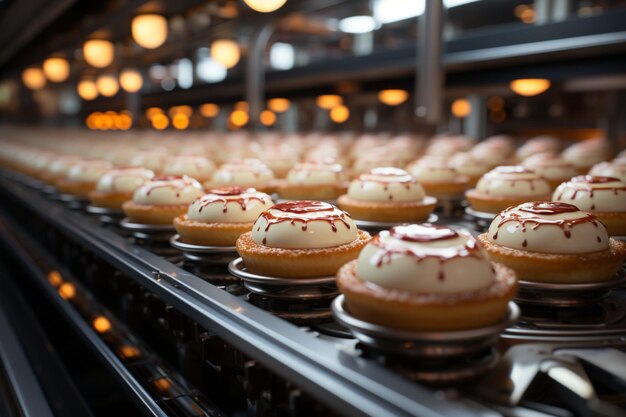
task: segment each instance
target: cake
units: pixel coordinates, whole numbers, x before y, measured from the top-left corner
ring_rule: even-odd
[[[91,204],[95,206],[116,209],[121,209],[123,203],[133,198],[133,191],[154,177],[154,173],[150,170],[143,168],[119,168],[107,171],[104,175],[100,177],[95,189],[89,193],[89,197]]]
[[[165,159],[162,170],[162,175],[177,175],[179,176],[186,175],[197,180],[202,183],[211,179],[211,175],[215,169],[215,165],[208,159],[202,156],[189,156],[176,156]]]
[[[452,156],[448,163],[450,167],[454,168],[459,174],[468,178],[468,186],[474,187],[482,175],[489,171],[493,166],[485,160],[474,157],[473,155],[467,152],[460,152]]]
[[[341,265],[356,258],[362,248],[370,238],[369,234],[357,229],[350,216],[333,205],[318,201],[289,201],[278,204],[263,212],[255,222],[251,231],[240,236],[236,243],[237,251],[243,259],[248,271],[257,274],[280,277],[302,278],[319,277],[334,275]]]
[[[577,143],[570,146],[562,152],[562,157],[567,161],[571,162],[577,169],[579,174],[585,174],[590,170],[592,166],[609,158],[610,154],[610,147],[608,143],[602,139],[593,139]]]
[[[88,198],[90,192],[94,190],[100,177],[114,167],[110,162],[102,160],[79,160],[72,163],[67,170],[65,177],[57,180],[57,187],[60,192],[73,195],[82,198]]]
[[[122,207],[131,222],[156,225],[171,224],[174,218],[187,212],[188,206],[196,199],[204,194],[201,184],[194,179],[184,176],[158,176],[145,183],[134,191],[132,200],[125,202]]]
[[[413,162],[407,166],[407,170],[422,186],[428,195],[439,197],[453,197],[462,195],[465,190],[469,187],[469,177],[462,175],[444,161],[433,158],[423,158]]]
[[[505,208],[528,201],[551,200],[551,189],[549,182],[536,173],[521,166],[500,166],[490,171],[481,177],[475,188],[467,191],[466,196],[472,209],[481,212],[496,214]]]
[[[250,158],[248,159],[230,161],[223,164],[213,173],[211,180],[204,183],[206,188],[211,188],[227,186],[237,186],[243,188],[254,188],[261,191],[267,192],[271,192],[273,188],[274,174],[266,165],[259,160]]]
[[[438,199],[426,195],[421,185],[406,171],[398,168],[388,167],[372,169],[369,173],[361,175],[350,183],[347,194],[340,196],[338,200],[338,205],[356,219],[369,221],[390,222],[409,222],[426,220],[435,208]]]
[[[542,176],[549,182],[552,189],[555,189],[558,185],[576,175],[578,171],[574,165],[555,154],[549,153],[536,153],[523,161],[522,166]]]
[[[173,222],[182,242],[198,245],[221,246],[233,246],[240,235],[251,230],[254,223],[260,214],[272,206],[273,202],[267,194],[259,192],[252,188],[244,189],[237,187],[223,187],[210,190],[208,193],[197,199],[189,206],[187,213],[175,218]]]
[[[516,292],[517,284],[514,272],[505,266],[490,262],[478,243],[468,232],[425,223],[397,226],[374,237],[364,248],[357,259],[344,265],[337,274],[337,285],[344,295],[348,309],[355,317],[368,322],[398,329],[418,331],[450,331],[484,327],[503,321],[507,314],[507,305]]]
[[[574,177],[569,181],[561,184],[555,191],[552,200],[572,204],[573,204],[583,211],[593,214],[597,218],[605,225],[610,235],[626,235],[626,183],[616,178],[586,175]]]
[[[477,237],[492,260],[506,265],[515,270],[519,280],[565,284],[574,283],[585,283],[611,280],[621,267],[626,255],[626,243],[609,238],[606,228],[594,215],[581,211],[574,205],[561,202],[529,202],[503,210],[492,222],[487,232]]]
[[[609,162],[601,162],[593,166],[589,172],[590,175],[595,176],[600,176],[617,178],[623,182],[626,182],[626,158],[619,158]]]
[[[281,198],[296,200],[301,199],[324,200],[335,200],[346,191],[348,185],[341,165],[336,163],[323,163],[303,162],[295,165],[288,173],[286,180],[279,185],[277,191]]]

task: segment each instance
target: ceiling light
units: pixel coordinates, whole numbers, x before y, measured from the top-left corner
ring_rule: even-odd
[[[405,102],[408,98],[408,93],[406,90],[398,89],[388,89],[386,90],[381,90],[378,94],[378,99],[383,103],[390,106],[396,106],[400,105]]]
[[[97,78],[96,85],[99,93],[106,97],[111,97],[115,95],[119,90],[119,85],[116,77],[112,75],[102,75]]]
[[[83,56],[86,62],[90,65],[97,68],[102,68],[106,67],[112,63],[114,59],[114,47],[113,43],[107,40],[88,40],[83,45]]]
[[[269,13],[274,11],[280,8],[285,4],[287,0],[244,0],[244,3],[254,10],[258,12],[265,13]]]
[[[40,68],[31,67],[23,70],[22,75],[22,81],[26,87],[32,90],[39,90],[45,87],[47,81],[45,76],[43,72]]]
[[[79,96],[83,99],[88,101],[93,100],[98,97],[98,89],[95,82],[91,80],[81,80],[77,86],[77,92]]]
[[[209,118],[216,117],[219,113],[220,109],[218,105],[213,103],[205,103],[200,106],[199,110],[201,115],[207,118]]]
[[[343,105],[339,105],[331,109],[330,113],[330,117],[333,122],[338,123],[342,123],[348,120],[350,113],[349,109],[347,107]]]
[[[472,109],[471,103],[467,99],[461,98],[453,101],[451,107],[451,111],[454,116],[458,118],[465,118],[471,113]]]
[[[53,82],[62,82],[66,80],[69,76],[70,71],[70,67],[69,63],[66,59],[58,57],[53,57],[45,60],[43,64],[43,71],[47,78],[49,80]]]
[[[342,19],[339,22],[339,30],[346,33],[359,34],[367,33],[372,31],[376,29],[377,25],[376,20],[371,16],[363,15],[361,16],[353,16]]]
[[[269,110],[265,110],[260,113],[260,121],[263,125],[267,126],[271,126],[275,123],[277,118],[275,113],[273,111]]]
[[[224,65],[228,69],[232,68],[239,62],[240,58],[240,50],[239,45],[235,41],[227,39],[220,39],[222,40],[217,40],[212,43],[210,49],[212,58],[216,61]]]
[[[284,98],[274,98],[269,100],[268,99],[267,105],[269,109],[277,113],[282,113],[288,111],[290,106],[290,102],[288,99]]]
[[[145,14],[136,16],[132,20],[131,27],[132,37],[137,44],[147,49],[154,49],[159,47],[165,43],[168,33],[168,26],[167,19],[163,16],[156,14]]]
[[[326,94],[328,95],[321,95],[316,98],[316,102],[317,106],[323,109],[329,110],[343,103],[343,98],[338,95]]]
[[[523,96],[533,96],[538,95],[544,92],[549,88],[551,84],[548,79],[542,79],[538,78],[536,79],[519,79],[511,81],[510,88],[516,93]]]
[[[120,73],[119,80],[120,85],[125,92],[134,93],[138,92],[142,88],[143,84],[143,78],[141,74],[138,70],[134,69],[125,69]]]

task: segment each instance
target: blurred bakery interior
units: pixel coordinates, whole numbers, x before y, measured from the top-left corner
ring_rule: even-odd
[[[0,0],[0,288],[0,416],[247,416],[251,417],[364,416],[626,416],[626,69],[626,0]]]

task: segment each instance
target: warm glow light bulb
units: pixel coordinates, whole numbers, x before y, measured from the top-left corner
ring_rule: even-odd
[[[32,90],[39,90],[44,88],[46,84],[46,78],[42,70],[39,68],[30,67],[23,70],[22,75],[22,81],[26,87]]]
[[[510,88],[516,93],[523,96],[533,96],[538,95],[544,92],[549,89],[551,84],[548,79],[517,79],[510,82]]]
[[[396,89],[389,89],[387,90],[381,90],[378,94],[378,99],[384,104],[391,106],[396,106],[400,105],[405,102],[408,98],[408,93],[406,90]]]
[[[465,118],[471,113],[472,109],[471,103],[467,99],[461,98],[453,101],[451,107],[451,111],[454,116],[458,118]]]
[[[81,80],[77,86],[77,92],[80,97],[84,100],[89,100],[87,101],[93,100],[98,97],[98,89],[95,82],[91,80]]]
[[[273,126],[277,119],[276,115],[273,111],[269,110],[265,110],[261,112],[260,117],[260,121],[263,125],[268,126]]]
[[[200,106],[199,110],[201,115],[207,118],[211,118],[216,117],[219,113],[220,109],[218,105],[213,103],[205,103]]]
[[[120,74],[119,79],[119,83],[122,89],[130,93],[134,93],[139,91],[143,86],[143,78],[141,74],[138,70],[134,69],[124,69]]]
[[[96,83],[98,91],[101,95],[107,97],[111,97],[117,94],[119,90],[119,85],[116,77],[112,75],[102,75],[98,77]]]
[[[183,113],[176,113],[172,118],[172,125],[175,129],[180,130],[184,130],[188,128],[190,123],[189,116]]]
[[[245,4],[257,12],[266,13],[272,12],[280,8],[285,4],[287,0],[244,0]]]
[[[277,113],[282,113],[288,111],[290,107],[290,102],[288,99],[284,98],[274,98],[269,100],[268,99],[267,105],[269,109]]]
[[[95,318],[93,322],[93,326],[97,332],[102,333],[108,332],[111,328],[111,323],[107,318],[102,316],[99,316]]]
[[[229,69],[235,66],[239,62],[240,58],[240,50],[239,46],[236,41],[225,39],[220,39],[222,40],[217,40],[212,43],[210,49],[211,53],[211,57],[216,61],[220,63]]]
[[[43,71],[47,79],[53,82],[62,82],[66,80],[69,76],[70,72],[70,67],[69,63],[66,59],[57,57],[53,57],[45,60],[43,64]]]
[[[333,95],[327,94],[329,95],[321,95],[316,98],[316,102],[317,106],[323,109],[329,110],[343,103],[342,97],[338,95]]]
[[[90,65],[97,68],[103,68],[108,66],[113,62],[114,56],[114,46],[112,42],[107,40],[88,40],[83,45],[83,56],[86,62]]]
[[[136,16],[132,20],[131,27],[132,37],[137,44],[147,49],[154,49],[159,47],[165,43],[168,33],[168,23],[166,17],[156,14],[144,14]]]
[[[242,110],[234,110],[231,114],[229,119],[232,124],[237,127],[241,127],[247,124],[249,120],[249,116],[248,113]]]
[[[330,117],[333,122],[338,123],[342,123],[348,120],[350,113],[349,109],[345,106],[343,105],[340,105],[333,107],[330,112]]]
[[[152,127],[157,130],[162,130],[166,129],[169,125],[169,120],[167,116],[161,113],[154,115],[151,120]]]

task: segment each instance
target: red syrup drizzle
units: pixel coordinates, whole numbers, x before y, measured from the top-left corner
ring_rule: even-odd
[[[526,223],[534,224],[530,227],[534,230],[543,225],[549,225],[561,227],[566,238],[571,238],[571,228],[577,224],[587,223],[591,223],[598,228],[598,223],[595,217],[586,213],[584,217],[572,219],[558,219],[552,220],[539,217],[539,215],[554,215],[566,213],[573,213],[581,211],[575,206],[570,204],[559,202],[529,202],[516,207],[511,207],[507,209],[500,214],[502,218],[496,227],[498,229],[491,239],[497,240],[499,229],[505,224],[509,222],[517,222],[521,224],[522,228],[522,232],[526,232]],[[531,214],[531,216],[524,216],[511,211],[516,210]],[[526,247],[528,241],[524,240],[523,246]],[[538,216],[532,216],[534,214]]]
[[[263,205],[265,205],[265,201],[262,195],[256,194],[256,189],[251,189],[245,190],[239,187],[220,187],[209,191],[209,194],[199,198],[200,204],[197,212],[201,212],[207,206],[214,203],[219,203],[223,204],[222,212],[225,213],[228,211],[228,202],[236,203],[240,205],[242,211],[246,211],[248,203],[252,200],[257,200]],[[227,198],[225,197],[240,195],[240,198]]]
[[[417,180],[404,170],[392,167],[384,167],[380,168],[375,168],[366,174],[362,174],[359,178],[363,190],[365,182],[375,182],[383,185],[384,191],[388,191],[389,185],[390,183],[401,184],[405,187],[407,191],[410,190],[411,185],[417,183]],[[389,195],[389,200],[393,199],[392,195]],[[381,177],[386,177],[383,179],[379,178]]]
[[[391,262],[395,255],[408,256],[413,257],[417,263],[430,258],[437,259],[439,266],[439,270],[437,274],[439,282],[445,280],[445,275],[442,268],[444,263],[449,260],[462,257],[473,257],[479,260],[484,259],[476,241],[472,238],[468,238],[464,246],[460,247],[436,248],[438,254],[431,254],[419,251],[420,250],[406,247],[395,247],[381,240],[381,235],[388,233],[390,237],[408,242],[422,243],[437,242],[458,238],[459,234],[455,230],[445,227],[427,223],[419,225],[415,224],[392,227],[389,232],[383,232],[372,239],[371,243],[381,249],[378,256],[375,260],[375,264],[379,268]]]
[[[618,178],[600,176],[583,175],[572,178],[569,182],[573,184],[604,184],[614,182],[620,182]],[[613,191],[614,195],[618,195],[618,191],[626,191],[626,187],[593,187],[581,188],[575,187],[570,198],[573,202],[576,198],[579,192],[584,192],[588,193],[590,198],[594,198],[594,191]],[[557,191],[560,191],[556,199],[561,200],[566,191],[573,189],[563,185],[558,187]],[[591,209],[595,209],[595,203]]]
[[[500,166],[490,171],[484,175],[484,179],[501,179],[507,181],[511,183],[511,188],[514,188],[517,182],[529,182],[531,191],[535,191],[535,181],[544,179],[541,176],[537,175],[531,178],[500,178],[500,174],[535,174],[535,172],[526,168],[522,166]],[[489,188],[484,192],[489,195]]]
[[[281,203],[275,205],[268,210],[264,211],[260,216],[266,220],[267,224],[265,228],[266,233],[272,225],[285,222],[289,222],[293,225],[298,222],[302,224],[302,230],[306,232],[308,223],[312,221],[324,221],[330,224],[333,232],[337,232],[336,222],[340,222],[348,229],[352,228],[350,224],[346,219],[349,218],[348,214],[342,211],[338,210],[332,205],[324,202],[316,201],[290,201]],[[310,213],[321,213],[329,212],[323,216],[310,218],[301,216]],[[272,211],[278,211],[283,212],[279,215],[274,215]],[[340,212],[337,215],[336,211]]]
[[[190,178],[186,176],[176,176],[171,175],[167,176],[157,176],[152,178],[151,183],[157,183],[155,184],[149,184],[147,188],[146,195],[149,196],[155,189],[164,188],[172,188],[176,190],[176,198],[180,197],[180,191],[184,189],[185,187],[193,185],[194,181]],[[172,182],[172,181],[180,180],[177,182]],[[158,183],[166,182],[163,184],[158,184]]]

